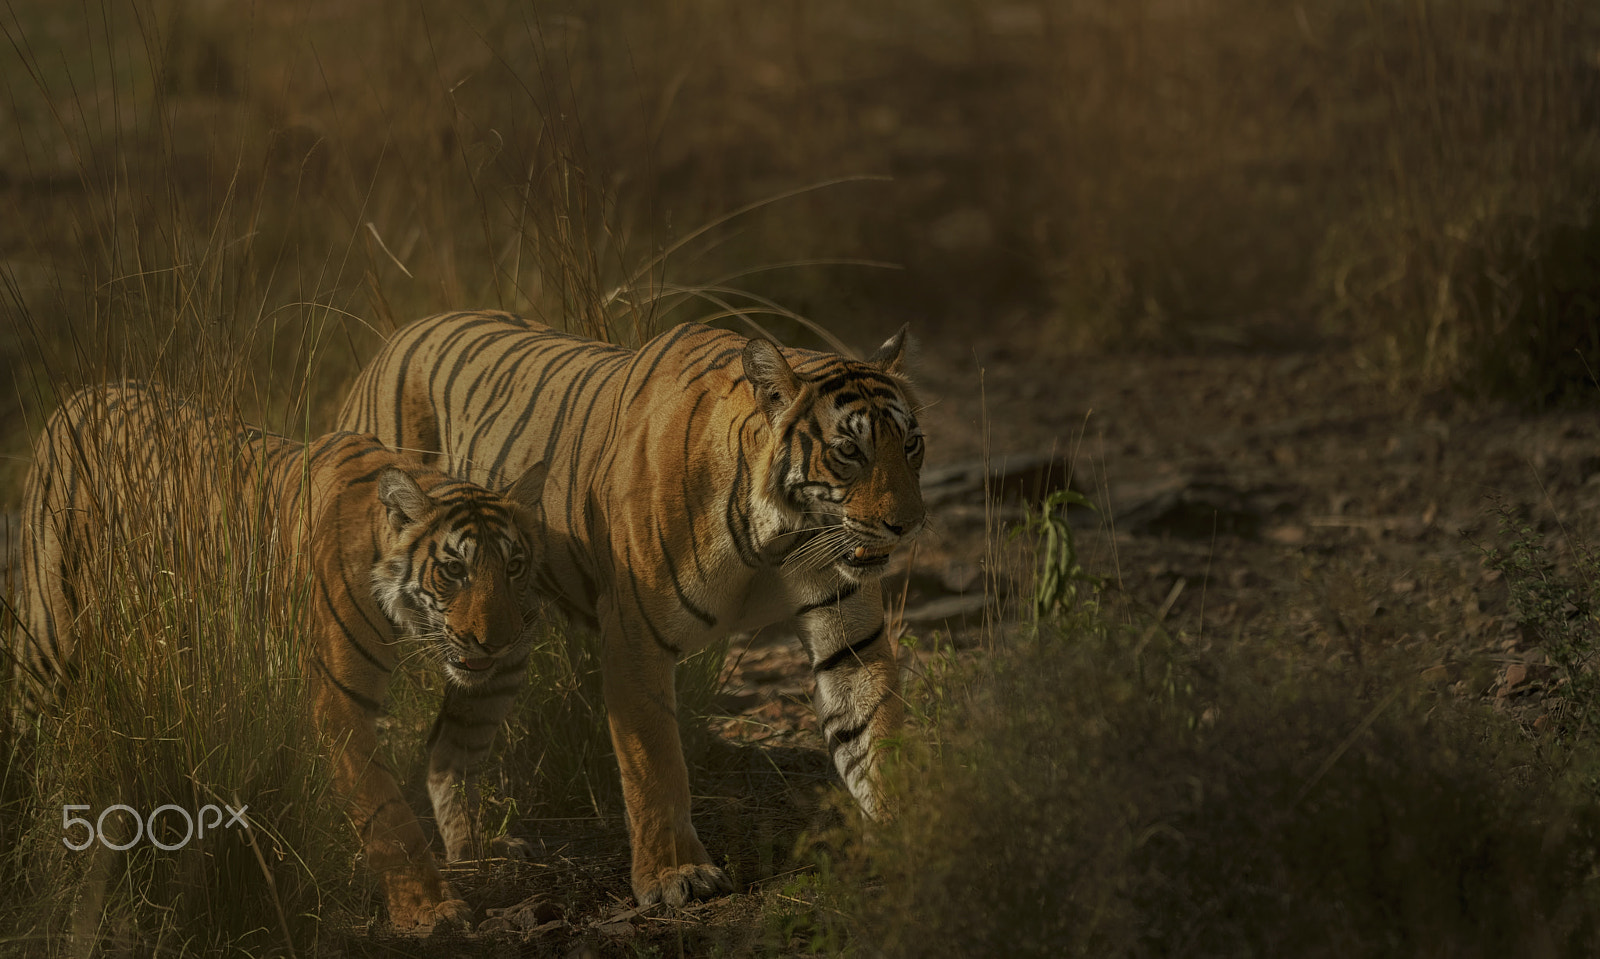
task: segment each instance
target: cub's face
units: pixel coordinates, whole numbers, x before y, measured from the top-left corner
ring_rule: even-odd
[[[785,503],[800,514],[801,541],[785,563],[814,569],[831,565],[850,575],[881,571],[895,548],[922,529],[926,516],[918,479],[924,456],[923,436],[901,367],[905,346],[904,328],[865,363],[834,356],[796,372],[777,348],[766,340],[751,340],[744,353],[745,371],[775,433],[774,481]]]
[[[428,654],[438,659],[448,680],[467,687],[488,681],[504,666],[520,667],[529,639],[529,628],[540,607],[531,585],[533,567],[542,560],[534,527],[545,471],[541,463],[501,495],[461,481],[442,483],[425,493],[412,475],[392,466],[380,476],[377,493],[386,511],[390,535],[385,557],[373,570],[374,590],[390,619],[427,645]]]

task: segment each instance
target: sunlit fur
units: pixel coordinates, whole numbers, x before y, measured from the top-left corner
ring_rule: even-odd
[[[441,878],[422,831],[391,773],[377,758],[377,722],[393,671],[419,649],[450,679],[430,740],[429,788],[449,858],[463,858],[473,846],[466,774],[486,753],[523,677],[529,652],[527,626],[538,610],[531,584],[541,541],[533,535],[544,470],[535,468],[502,495],[429,469],[363,435],[336,432],[304,444],[215,417],[153,386],[125,383],[79,392],[52,415],[37,442],[26,490],[18,664],[27,721],[40,721],[73,666],[77,623],[93,617],[79,602],[108,549],[134,549],[173,556],[187,549],[247,546],[273,589],[307,587],[300,625],[316,720],[336,752],[335,778],[386,892],[391,921],[401,927],[470,915]]]
[[[370,432],[455,474],[487,483],[542,460],[549,463],[542,584],[575,620],[599,629],[608,719],[621,770],[633,852],[632,885],[639,901],[678,903],[731,887],[702,846],[690,818],[690,792],[676,724],[672,669],[678,657],[734,632],[784,621],[794,626],[805,644],[817,677],[817,710],[835,765],[869,815],[883,811],[875,743],[893,732],[899,719],[898,673],[881,603],[880,574],[890,552],[922,528],[925,519],[918,478],[923,449],[915,402],[902,370],[904,330],[867,361],[793,349],[690,323],[670,330],[635,351],[569,335],[505,313],[458,313],[426,318],[399,332],[359,378],[340,415],[340,426]]]

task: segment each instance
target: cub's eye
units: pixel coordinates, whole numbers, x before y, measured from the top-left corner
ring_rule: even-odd
[[[860,453],[860,449],[853,441],[847,440],[840,440],[833,445],[834,452],[839,456],[845,459],[853,459],[858,457]]]
[[[906,438],[905,449],[908,455],[913,455],[921,449],[923,444],[923,439],[921,434],[914,434]]]
[[[520,557],[514,557],[506,563],[506,572],[509,577],[514,579],[520,577],[525,570],[525,565],[524,560]]]
[[[448,578],[458,581],[464,581],[467,576],[467,567],[463,561],[456,559],[447,559],[441,565],[443,571]]]

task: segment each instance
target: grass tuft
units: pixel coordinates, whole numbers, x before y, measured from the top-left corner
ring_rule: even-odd
[[[1600,944],[1599,813],[1583,771],[1592,767],[1594,747],[1577,741],[1558,763],[1510,718],[1422,683],[1408,662],[1340,667],[1290,645],[1270,649],[1182,640],[1144,622],[1123,625],[1096,600],[1054,617],[1034,643],[1017,644],[961,673],[948,673],[938,732],[903,751],[898,821],[870,831],[836,833],[767,933],[772,951],[868,952],[890,956],[1335,956],[1415,954],[1552,956],[1586,954]]]

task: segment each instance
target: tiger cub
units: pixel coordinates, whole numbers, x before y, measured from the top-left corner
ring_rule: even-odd
[[[25,719],[36,720],[72,669],[77,624],[88,618],[78,598],[110,548],[181,551],[183,546],[151,528],[153,519],[201,509],[199,527],[245,544],[274,588],[304,582],[310,587],[301,625],[313,716],[325,736],[340,744],[333,774],[385,893],[390,920],[398,928],[470,919],[470,912],[445,883],[394,776],[379,759],[376,721],[391,677],[404,653],[424,647],[449,681],[429,739],[428,790],[449,860],[471,853],[471,817],[464,785],[468,770],[485,756],[522,680],[529,654],[529,625],[538,610],[531,574],[541,560],[536,527],[545,470],[536,464],[500,494],[425,468],[364,435],[334,432],[304,444],[211,415],[154,386],[127,382],[77,392],[52,415],[37,442],[26,485],[17,663]]]
[[[683,324],[632,350],[579,337],[507,313],[461,312],[426,318],[400,330],[356,381],[338,423],[424,455],[451,474],[487,482],[541,461],[551,464],[545,503],[547,562],[538,573],[541,585],[577,621],[598,630],[608,722],[620,768],[632,850],[632,887],[641,905],[660,900],[675,905],[732,888],[697,836],[690,814],[690,788],[675,715],[674,666],[679,657],[735,632],[780,622],[794,625],[814,668],[819,724],[840,775],[867,815],[883,812],[877,743],[894,732],[901,712],[893,639],[886,628],[880,578],[892,552],[916,535],[926,520],[918,476],[924,454],[916,401],[903,367],[906,339],[903,329],[867,361],[777,345],[697,324]]]

